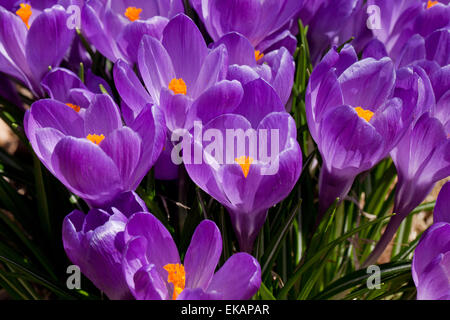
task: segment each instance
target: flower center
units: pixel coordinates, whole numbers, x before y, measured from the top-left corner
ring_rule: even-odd
[[[103,139],[105,139],[105,136],[103,134],[99,135],[95,134],[89,134],[86,138],[90,141],[98,145],[102,142]]]
[[[69,103],[66,103],[67,107],[68,106],[78,113],[81,109],[81,108],[80,106]]]
[[[28,29],[30,28],[29,24],[28,23],[30,18],[32,14],[31,6],[28,4],[21,3],[20,6],[20,7],[16,12],[16,13],[22,20],[25,24]]]
[[[168,277],[167,281],[175,286],[174,287],[173,295],[172,300],[176,300],[179,294],[184,290],[185,286],[185,270],[183,265],[181,264],[168,264],[164,266],[164,268],[168,273]]]
[[[174,78],[175,79],[172,79],[168,86],[168,88],[174,92],[174,94],[182,94],[186,95],[187,91],[187,87],[183,79],[182,78],[178,79]]]
[[[439,1],[434,1],[428,0],[427,6],[427,10],[428,9],[439,3]]]
[[[241,167],[245,178],[247,178],[247,177],[249,173],[250,167],[254,160],[250,157],[242,156],[240,158],[236,158],[235,160]]]
[[[260,50],[255,50],[255,57],[256,61],[258,61],[264,57],[264,54],[259,51]]]
[[[355,110],[357,112],[358,116],[362,118],[368,122],[370,122],[370,121],[374,114],[372,111],[368,110],[366,110],[360,107],[356,107]]]
[[[133,22],[134,21],[139,20],[142,9],[140,8],[132,7],[128,7],[125,12],[124,14],[129,20]]]

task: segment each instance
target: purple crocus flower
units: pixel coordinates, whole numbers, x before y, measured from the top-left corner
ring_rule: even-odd
[[[183,157],[186,170],[194,182],[228,209],[242,251],[251,252],[254,241],[264,223],[269,208],[283,199],[290,193],[299,177],[302,166],[302,157],[300,148],[296,139],[296,129],[294,120],[285,110],[278,96],[271,86],[260,78],[243,85],[244,95],[231,110],[224,114],[205,122],[201,131],[194,127],[192,138],[193,153],[183,147]],[[205,106],[198,109],[206,110],[215,101],[204,101]]]
[[[290,29],[297,23],[293,19],[303,6],[303,0],[270,0],[262,1],[256,0],[244,1],[232,0],[228,1],[216,0],[191,0],[191,4],[203,22],[210,36],[216,41],[229,32],[237,32],[245,36],[250,42],[258,54],[269,52],[284,46],[293,54],[296,47],[296,40]]]
[[[389,154],[404,133],[409,123],[402,114],[409,114],[401,99],[393,97],[396,76],[393,62],[388,58],[377,60],[370,58],[359,61],[352,46],[346,45],[339,54],[334,48],[327,54],[311,75],[306,95],[306,112],[308,125],[312,136],[317,144],[323,160],[323,166],[321,172],[319,186],[319,216],[323,215],[328,208],[338,197],[342,200],[348,193],[356,176],[364,171],[368,170]]]
[[[343,42],[347,41],[350,37],[346,39],[341,39],[337,38],[343,28],[354,29],[346,25],[355,21],[353,16],[360,10],[362,5],[360,0],[305,0],[305,4],[298,15],[304,25],[308,25],[308,41],[310,49],[311,61],[315,66],[320,60],[324,51],[329,47],[333,45],[339,45]],[[355,37],[355,34],[350,35]]]
[[[80,267],[82,273],[93,282],[95,286],[106,294],[109,299],[117,300],[122,299],[132,299],[133,297],[129,289],[122,271],[122,255],[125,247],[124,236],[125,227],[129,217],[136,212],[143,212],[143,214],[150,215],[147,211],[145,204],[134,192],[127,192],[115,198],[109,207],[92,209],[87,215],[77,210],[69,214],[63,221],[62,236],[64,249],[71,262]]]
[[[253,46],[247,38],[236,32],[232,32],[225,35],[213,44],[213,49],[223,44],[226,46],[228,54],[228,62],[229,66],[227,80],[237,80],[244,84],[260,77],[270,83],[282,100],[283,104],[287,103],[291,93],[294,81],[295,65],[293,58],[287,49],[283,47],[265,54],[259,53],[255,54]]]
[[[213,221],[206,220],[202,221],[195,231],[182,264],[175,244],[168,230],[153,215],[142,213],[136,213],[130,219],[126,226],[124,237],[126,242],[126,247],[123,259],[123,272],[129,287],[135,298],[139,300],[244,300],[250,299],[258,290],[261,283],[261,271],[257,260],[245,252],[232,255],[219,270],[214,273],[222,251],[222,240],[219,230]]]
[[[181,0],[89,0],[84,7],[82,13],[82,30],[83,34],[95,47],[99,51],[106,57],[114,62],[119,59],[132,63],[137,63],[137,53],[139,45],[143,35],[148,35],[160,39],[162,36],[162,32],[167,24],[169,19],[180,13],[184,12],[183,1]]]
[[[440,191],[436,204],[434,212],[434,224],[423,234],[417,247],[416,247],[412,264],[412,274],[417,290],[417,299],[422,300],[450,300],[450,280],[448,276],[450,272],[450,182],[447,182]]]
[[[208,105],[211,115],[219,115],[226,106],[242,94],[242,88],[239,82],[225,80],[227,71],[227,52],[224,44],[214,49],[208,49],[201,33],[193,21],[185,15],[181,14],[170,20],[163,32],[161,41],[147,35],[143,37],[138,52],[138,67],[146,88],[145,89],[129,65],[121,61],[117,63],[114,72],[114,78],[117,89],[123,100],[122,108],[125,120],[129,121],[138,115],[145,104],[151,102],[160,106],[165,115],[167,128],[171,131],[181,128],[191,129],[196,118],[198,101],[207,100],[217,103],[214,108]],[[172,146],[169,140],[155,171],[157,178],[165,178],[160,172],[170,172],[165,177],[176,178],[178,167],[171,164],[170,157]]]
[[[155,162],[163,148],[165,133],[163,116],[158,107],[147,105],[132,124],[128,126],[123,125],[118,107],[108,95],[96,95],[84,113],[80,113],[63,103],[55,100],[47,99],[35,102],[25,116],[24,125],[25,131],[37,156],[49,170],[53,174],[72,192],[82,198],[91,205],[96,207],[105,205],[121,192],[134,190]]]
[[[443,28],[448,28],[450,25],[450,8],[448,0],[431,1],[425,0],[415,0],[411,1],[407,0],[396,1],[382,0],[368,0],[368,5],[377,5],[380,9],[380,28],[373,29],[374,39],[368,46],[384,46],[386,51],[393,60],[396,61],[408,40],[413,36],[417,34],[423,37],[426,37],[436,30]]]
[[[81,112],[88,108],[95,95],[102,93],[100,86],[101,84],[111,95],[111,90],[106,81],[101,78],[96,76],[89,70],[85,73],[85,83],[83,83],[79,77],[70,70],[62,68],[55,68],[45,76],[41,83],[42,86],[51,99],[57,100],[64,103]]]
[[[42,97],[43,91],[39,84],[41,80],[49,70],[49,67],[55,67],[59,65],[70,46],[74,35],[74,30],[69,29],[67,26],[68,15],[63,7],[59,5],[53,7],[45,10],[39,14],[35,13],[30,5],[25,5],[19,13],[15,14],[0,7],[0,72],[3,72],[22,82],[33,92],[35,96]]]

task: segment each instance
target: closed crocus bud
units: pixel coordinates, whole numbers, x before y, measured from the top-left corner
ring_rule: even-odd
[[[110,60],[116,62],[119,58],[132,64],[137,63],[137,52],[141,39],[145,35],[161,39],[162,33],[170,18],[174,17],[176,14],[184,12],[183,1],[179,0],[92,0],[87,2],[82,11],[81,20],[81,27],[83,34],[95,47],[99,51]]]
[[[434,223],[422,236],[419,243],[416,247],[412,264],[412,274],[417,290],[417,299],[422,300],[450,300],[450,280],[448,276],[450,272],[450,184],[448,181],[441,190],[438,197],[433,215]]]
[[[53,175],[59,179],[70,191],[84,199],[91,206],[98,207],[106,205],[122,192],[135,190],[157,159],[163,147],[165,136],[164,120],[162,114],[156,106],[147,105],[135,120],[128,126],[123,125],[118,107],[108,95],[96,95],[85,112],[77,112],[76,108],[58,101],[50,99],[40,100],[34,103],[26,114],[24,122],[25,131],[37,156]]]
[[[222,250],[222,240],[219,229],[214,222],[207,220],[202,221],[195,230],[182,264],[176,246],[170,234],[160,221],[150,214],[137,213],[130,218],[126,226],[124,237],[127,244],[123,258],[123,272],[130,290],[135,298],[139,300],[246,300],[251,298],[259,289],[261,282],[261,271],[257,260],[248,254],[244,253],[237,253],[230,257],[219,270],[215,272]]]
[[[195,183],[227,208],[242,251],[251,252],[255,240],[265,220],[269,208],[281,201],[290,193],[298,179],[302,168],[302,154],[296,138],[296,131],[295,121],[286,111],[274,89],[262,79],[256,79],[243,85],[244,94],[241,101],[236,104],[230,113],[224,114],[204,122],[201,128],[195,126],[191,136],[192,150],[183,148],[183,158],[186,170]],[[199,110],[203,110],[205,120],[208,115],[208,107],[219,102],[206,101],[204,106],[199,106]]]
[[[247,38],[250,42],[254,49],[260,53],[265,53],[284,46],[293,54],[296,47],[296,40],[294,35],[290,31],[291,23],[297,24],[293,20],[303,5],[303,0],[268,0],[264,1],[252,0],[243,2],[236,0],[227,1],[215,0],[190,0],[191,4],[203,22],[210,36],[216,41],[229,32],[238,32]]]
[[[317,144],[323,160],[319,185],[319,216],[323,215],[336,198],[343,199],[349,191],[356,176],[364,171],[369,170],[381,160],[386,157],[399,140],[409,124],[401,117],[404,106],[401,99],[393,97],[395,81],[396,77],[393,62],[388,58],[377,60],[370,58],[359,61],[352,46],[346,45],[339,54],[334,48],[330,51],[312,73],[306,95],[306,111],[308,125],[312,136]]]
[[[124,230],[129,217],[136,212],[143,212],[143,214],[150,215],[147,211],[145,204],[134,192],[128,192],[117,197],[110,206],[102,209],[93,209],[86,215],[76,209],[64,219],[62,233],[64,249],[71,262],[80,267],[81,272],[92,281],[95,286],[102,291],[111,299],[116,300],[133,298],[122,272],[122,256],[125,245],[124,238]]]

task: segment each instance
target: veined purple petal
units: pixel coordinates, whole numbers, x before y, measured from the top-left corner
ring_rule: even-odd
[[[196,229],[189,245],[184,261],[184,265],[186,273],[186,288],[199,288],[206,290],[213,276],[222,251],[222,238],[219,230],[215,223],[206,219],[200,223]]]
[[[155,265],[151,264],[143,267],[136,272],[133,277],[134,283],[134,287],[133,294],[137,300],[166,300],[168,297],[166,283],[161,277]]]
[[[35,78],[39,80],[45,75],[50,67],[55,67],[59,65],[71,45],[74,35],[74,30],[70,30],[67,26],[68,15],[62,6],[55,6],[50,9],[44,10],[36,19],[31,26],[27,36],[26,45],[26,55],[29,67]]]
[[[122,127],[122,124],[119,110],[117,106],[113,100],[109,95],[104,94],[100,94],[95,96],[90,106],[87,110],[85,116],[85,135],[94,134],[100,135],[102,134],[106,136],[113,131],[117,129]]]
[[[207,291],[212,293],[216,292],[221,294],[223,300],[246,300],[252,298],[259,288],[261,283],[261,270],[259,265],[255,258],[245,253],[237,253],[232,256],[214,276],[209,286]]]
[[[93,205],[100,206],[112,200],[119,192],[122,187],[122,183],[120,177],[117,166],[114,163],[99,146],[86,139],[81,139],[70,137],[64,137],[56,146],[52,158],[52,164],[56,177],[62,181],[71,191],[84,199]]]
[[[441,188],[440,192],[436,201],[436,205],[434,209],[433,218],[434,223],[441,222],[443,222],[450,223],[450,183],[448,182]]]

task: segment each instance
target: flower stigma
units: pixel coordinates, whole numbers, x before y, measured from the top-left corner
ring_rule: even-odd
[[[140,15],[142,11],[142,9],[140,8],[132,7],[128,7],[125,12],[124,15],[132,22],[140,19]]]
[[[368,122],[370,122],[370,121],[374,114],[375,113],[369,110],[366,110],[360,107],[356,107],[355,110],[357,112],[358,116],[362,118]]]
[[[182,94],[186,95],[187,93],[187,87],[183,79],[182,78],[178,79],[174,78],[175,79],[172,79],[168,86],[168,88],[174,92],[174,94]]]
[[[81,107],[80,106],[69,103],[66,103],[67,106],[71,108],[78,113],[81,109]]]
[[[102,142],[105,137],[103,134],[99,135],[95,134],[89,134],[86,138],[90,141],[98,145]]]
[[[31,17],[32,13],[31,6],[28,4],[22,3],[21,2],[20,7],[16,12],[16,13],[21,19],[29,30],[30,27],[28,22],[30,17]]]
[[[439,1],[434,1],[428,0],[427,6],[427,10],[428,9],[439,3]]]
[[[240,165],[241,167],[245,178],[247,178],[247,177],[249,173],[250,167],[254,160],[250,157],[242,156],[239,158],[237,158],[235,159],[236,163]]]
[[[174,286],[173,295],[172,300],[176,300],[179,294],[184,290],[185,286],[185,270],[183,265],[178,263],[176,264],[168,264],[163,267],[168,273],[168,277],[167,280],[168,282],[173,284]]]
[[[264,57],[264,54],[259,51],[260,50],[255,50],[255,57],[256,61],[258,61]]]

